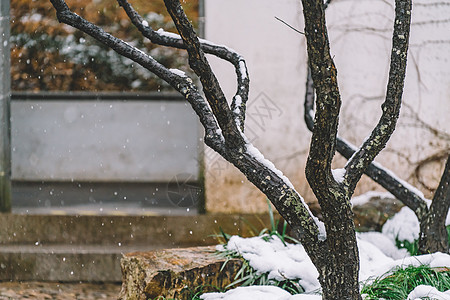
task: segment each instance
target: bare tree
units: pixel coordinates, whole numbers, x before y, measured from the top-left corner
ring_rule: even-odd
[[[391,171],[377,163],[371,162],[365,170],[364,173],[387,190],[414,212],[418,219],[420,224],[419,245],[418,251],[422,254],[438,252],[448,253],[449,249],[448,236],[445,223],[450,204],[450,170],[449,166],[450,162],[450,155],[446,153],[447,161],[441,180],[433,198],[432,204],[428,207],[426,200],[418,190],[399,178]],[[315,89],[311,69],[308,65],[307,71],[306,88],[304,102],[304,119],[307,126],[310,131],[314,131],[314,111]],[[347,169],[352,158],[359,149],[344,139],[338,136],[336,139],[336,150],[349,161],[346,167]],[[431,131],[437,131],[426,124]],[[423,122],[416,116],[417,122]]]
[[[58,20],[79,29],[125,56],[138,63],[164,80],[185,97],[197,114],[205,131],[204,142],[236,167],[258,188],[268,197],[281,215],[291,226],[298,236],[319,273],[319,280],[323,290],[323,299],[361,299],[358,280],[359,260],[350,198],[363,173],[386,144],[395,128],[399,113],[404,80],[409,36],[411,0],[396,0],[396,12],[389,80],[386,98],[382,106],[382,115],[371,135],[353,155],[344,169],[332,172],[331,164],[336,148],[339,111],[341,102],[337,79],[337,72],[330,53],[323,0],[302,0],[310,70],[316,94],[316,108],[312,140],[306,169],[307,179],[319,201],[324,219],[324,224],[314,217],[303,200],[286,177],[249,142],[244,133],[246,104],[248,98],[249,80],[245,61],[239,54],[229,49],[198,38],[190,22],[187,18],[178,0],[165,0],[165,5],[177,28],[179,36],[150,28],[126,0],[118,0],[136,27],[155,44],[185,49],[188,53],[190,66],[200,80],[205,98],[201,95],[193,80],[177,70],[168,69],[143,52],[106,32],[72,12],[63,0],[50,0],[57,11]],[[238,89],[229,104],[204,54],[209,53],[232,63],[236,71]]]

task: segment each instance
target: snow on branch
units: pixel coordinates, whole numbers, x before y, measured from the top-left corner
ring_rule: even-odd
[[[186,76],[181,76],[175,72],[173,72],[158,62],[149,55],[138,49],[106,32],[101,28],[89,22],[71,11],[64,0],[51,0],[52,5],[55,7],[59,22],[64,23],[78,29],[83,32],[109,47],[118,53],[134,61],[164,80],[184,96],[191,105],[198,116],[205,130],[205,142],[216,151],[223,149],[223,141],[218,136],[219,128],[210,108],[193,83],[192,79]]]
[[[225,143],[232,145],[233,147],[242,149],[245,143],[238,128],[224,94],[217,79],[210,66],[200,45],[200,42],[189,20],[185,14],[179,0],[165,0],[164,2],[168,12],[172,18],[179,33],[186,47],[189,57],[189,63],[191,68],[199,77],[202,84],[205,96],[221,129],[225,139]]]
[[[118,53],[134,61],[167,82],[187,99],[199,117],[205,131],[204,142],[228,161],[238,168],[254,185],[266,195],[275,206],[281,215],[292,225],[293,229],[311,253],[318,253],[322,251],[323,241],[325,235],[322,224],[314,217],[301,197],[285,177],[276,168],[260,158],[253,149],[239,126],[243,126],[243,122],[236,121],[235,116],[241,114],[244,121],[245,103],[248,92],[248,76],[245,61],[239,58],[235,67],[239,77],[244,83],[240,85],[241,93],[235,96],[235,101],[233,112],[230,108],[217,80],[206,59],[205,52],[213,52],[219,56],[232,58],[235,52],[223,47],[214,45],[203,40],[199,40],[191,24],[184,13],[178,0],[165,0],[166,7],[174,21],[181,38],[174,34],[160,31],[148,31],[149,36],[153,35],[161,44],[187,49],[190,65],[201,81],[206,101],[200,94],[192,79],[175,69],[169,69],[159,63],[149,55],[106,32],[102,29],[70,11],[64,0],[50,0],[57,11],[57,16],[59,21],[76,28],[98,40]],[[143,31],[148,24],[127,5],[129,15]],[[122,4],[126,6],[127,2],[121,0]]]
[[[213,55],[229,62],[234,66],[237,77],[237,90],[233,98],[231,105],[231,109],[235,116],[235,121],[242,131],[244,131],[244,125],[246,108],[246,104],[248,100],[249,86],[249,77],[248,72],[244,58],[234,50],[225,46],[216,44],[207,40],[199,39],[200,47],[205,53]],[[124,9],[131,21],[141,33],[153,43],[160,45],[183,49],[187,48],[180,35],[165,31],[162,29],[155,30],[149,26],[148,22],[141,17],[127,0],[117,0],[119,5]]]

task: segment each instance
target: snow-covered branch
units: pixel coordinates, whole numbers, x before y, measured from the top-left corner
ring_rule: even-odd
[[[201,49],[200,42],[194,30],[192,25],[186,16],[180,3],[178,0],[165,0],[165,5],[186,47],[189,57],[189,62],[190,66],[200,79],[205,96],[221,129],[225,139],[225,143],[237,149],[242,149],[245,143],[235,121],[234,116],[228,105],[226,98],[221,87],[206,58],[204,51]]]
[[[237,78],[237,90],[233,98],[231,105],[231,109],[235,117],[235,121],[243,132],[244,130],[245,115],[246,109],[246,104],[248,100],[249,86],[249,76],[245,60],[242,56],[231,48],[208,41],[203,39],[199,39],[200,47],[205,53],[213,55],[229,62],[234,66]],[[187,49],[180,35],[165,31],[162,29],[154,30],[148,23],[132,6],[127,0],[117,0],[120,6],[122,6],[127,14],[131,21],[142,34],[145,37],[155,44],[181,49]]]
[[[108,46],[119,54],[129,58],[166,81],[186,98],[197,114],[205,130],[204,142],[227,160],[233,164],[260,190],[265,193],[281,214],[291,225],[299,237],[312,252],[320,252],[324,233],[323,227],[320,223],[311,213],[301,197],[282,173],[264,159],[247,140],[242,131],[238,128],[236,120],[204,55],[203,48],[220,56],[226,57],[235,55],[233,51],[223,52],[224,48],[217,47],[197,38],[191,24],[183,12],[179,1],[166,1],[166,5],[176,24],[182,38],[175,34],[159,31],[154,36],[163,44],[188,50],[191,66],[200,78],[208,102],[201,96],[192,79],[179,70],[166,68],[147,54],[115,37],[70,11],[64,0],[51,0],[57,11],[57,16],[59,21],[79,29]],[[247,97],[248,81],[247,70],[243,59],[238,59],[237,74],[243,81],[247,81],[246,86],[241,85],[243,97]],[[240,105],[245,106],[243,99],[236,95],[234,113],[245,115],[245,110],[237,111]],[[129,10],[129,14],[145,27],[145,22],[140,20],[138,15]]]
[[[205,142],[216,151],[220,151],[224,146],[220,139],[217,138],[219,128],[210,108],[197,89],[191,78],[179,74],[167,68],[145,53],[138,49],[106,32],[101,28],[89,22],[71,11],[64,0],[51,0],[52,3],[56,10],[59,22],[72,26],[89,35],[112,49],[118,53],[134,61],[164,80],[184,96],[191,105],[199,117],[200,121],[205,129]]]

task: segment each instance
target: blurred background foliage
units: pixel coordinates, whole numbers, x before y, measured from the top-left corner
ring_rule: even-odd
[[[156,91],[171,89],[168,85],[151,73],[130,60],[119,55],[83,33],[57,21],[55,11],[49,0],[11,0],[11,82],[13,91]],[[144,38],[132,24],[121,7],[113,0],[67,0],[68,5],[75,13],[100,26],[106,31],[151,55],[165,66],[186,71],[187,57],[185,51],[153,45],[149,40]],[[167,31],[176,32],[175,26],[166,12],[163,1],[129,0],[134,7],[155,30],[162,28]],[[198,17],[198,0],[182,2],[183,6],[188,16],[196,28]]]

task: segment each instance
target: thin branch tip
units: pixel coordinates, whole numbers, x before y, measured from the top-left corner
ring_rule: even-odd
[[[274,18],[282,23],[291,29],[300,34],[305,35],[305,33],[300,31],[283,20],[275,16]]]

